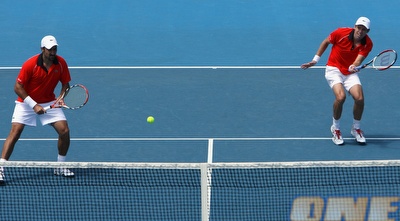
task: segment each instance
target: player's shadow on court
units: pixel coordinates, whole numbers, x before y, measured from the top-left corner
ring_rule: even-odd
[[[395,144],[400,144],[400,136],[392,135],[385,135],[377,134],[373,135],[369,134],[370,135],[366,135],[367,140],[367,144],[365,145],[371,146],[375,146],[383,148],[393,148],[397,149],[400,148],[400,145],[392,145]],[[354,139],[354,143],[358,143],[355,141]]]

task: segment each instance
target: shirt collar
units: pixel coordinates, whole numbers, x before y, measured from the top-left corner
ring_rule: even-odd
[[[37,63],[38,66],[43,67],[44,67],[43,62],[43,53],[41,53],[38,58]],[[57,57],[57,55],[52,63],[57,65],[59,63]]]

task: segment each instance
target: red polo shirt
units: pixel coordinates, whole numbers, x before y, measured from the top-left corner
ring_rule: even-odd
[[[65,84],[70,82],[71,78],[67,63],[63,58],[57,55],[55,61],[48,71],[43,65],[42,53],[34,56],[30,58],[23,64],[21,69],[17,78],[17,82],[23,85],[24,88],[30,97],[34,100],[39,103],[43,103],[50,102],[56,99],[54,92],[58,82]],[[19,96],[17,101],[24,102]]]
[[[347,75],[351,73],[348,70],[349,66],[353,63],[358,55],[362,55],[363,57],[367,57],[370,51],[372,50],[373,44],[371,40],[368,35],[362,39],[362,43],[358,46],[354,48],[353,41],[353,36],[354,28],[339,28],[332,32],[329,36],[329,40],[332,45],[333,43],[332,49],[326,65],[331,66],[338,67],[342,74]]]

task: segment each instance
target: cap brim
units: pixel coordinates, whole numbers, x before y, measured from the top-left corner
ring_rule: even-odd
[[[51,45],[47,45],[43,46],[47,49],[50,49],[54,47],[54,46],[58,46],[58,44],[53,44]]]

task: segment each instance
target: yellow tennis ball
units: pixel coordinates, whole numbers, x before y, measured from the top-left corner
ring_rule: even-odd
[[[148,116],[147,118],[147,122],[151,124],[152,123],[154,123],[154,119],[155,120],[153,116]]]

